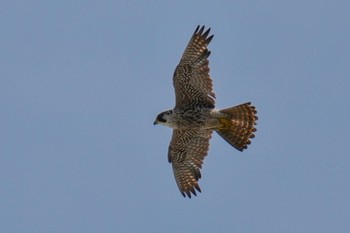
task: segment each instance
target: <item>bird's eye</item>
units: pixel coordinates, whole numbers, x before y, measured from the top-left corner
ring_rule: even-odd
[[[159,122],[163,122],[163,123],[167,121],[164,119],[164,114],[159,114],[161,115],[158,115],[157,119]]]

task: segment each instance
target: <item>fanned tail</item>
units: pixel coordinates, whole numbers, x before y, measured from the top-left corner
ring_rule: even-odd
[[[224,113],[225,117],[218,120],[222,123],[222,128],[216,131],[221,137],[231,145],[237,149],[237,150],[242,151],[248,147],[246,146],[251,143],[250,139],[255,137],[254,133],[256,130],[255,126],[258,118],[256,115],[257,113],[254,106],[252,106],[250,102],[248,102],[237,106],[221,110],[220,109],[220,113]]]

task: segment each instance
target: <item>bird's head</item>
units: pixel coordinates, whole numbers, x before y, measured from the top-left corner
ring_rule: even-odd
[[[171,127],[171,122],[172,124],[171,118],[173,111],[171,110],[167,110],[169,111],[165,111],[159,114],[154,122],[154,125],[160,124],[163,125],[170,127]]]

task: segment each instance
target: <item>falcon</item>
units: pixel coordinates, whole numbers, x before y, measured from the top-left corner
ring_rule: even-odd
[[[174,108],[160,113],[156,118],[154,125],[158,124],[167,126],[173,129],[172,138],[168,150],[168,160],[172,165],[174,176],[179,189],[183,196],[191,198],[191,194],[196,195],[196,191],[201,192],[198,182],[201,177],[200,169],[207,154],[209,149],[209,142],[213,131],[217,132],[222,138],[239,151],[243,151],[251,143],[250,139],[254,137],[255,127],[258,117],[254,106],[249,102],[232,107],[220,110],[215,108],[215,94],[213,90],[212,80],[209,74],[209,63],[208,59],[210,52],[207,48],[214,35],[209,36],[210,28],[205,31],[205,26],[198,26],[195,31],[190,40],[173,75],[173,84],[175,91],[176,102]]]

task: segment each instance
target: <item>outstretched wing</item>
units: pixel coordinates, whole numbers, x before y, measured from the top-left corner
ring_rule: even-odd
[[[214,35],[209,36],[210,28],[204,32],[204,26],[200,27],[198,26],[195,31],[186,48],[178,65],[175,70],[173,78],[173,83],[175,90],[176,100],[176,104],[175,108],[180,109],[192,108],[198,106],[198,107],[215,108],[215,96],[213,89],[212,81],[209,74],[209,63],[208,59],[210,52],[207,47]]]
[[[200,188],[197,181],[201,178],[201,174],[200,170],[202,166],[204,159],[208,152],[209,146],[209,141],[213,132],[209,130],[182,130],[174,129],[171,141],[169,146],[168,157],[169,162],[172,163],[173,170],[176,182],[183,196],[187,195],[191,199],[191,193],[196,195],[196,190],[201,192]]]

